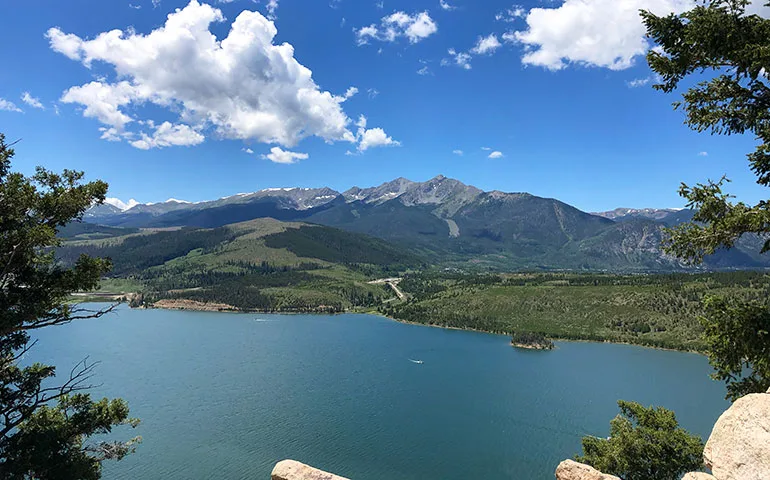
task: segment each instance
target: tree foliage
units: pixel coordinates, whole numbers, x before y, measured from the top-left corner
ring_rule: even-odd
[[[702,465],[703,443],[699,437],[690,434],[679,426],[674,413],[664,408],[644,407],[636,402],[618,401],[621,413],[610,422],[610,435],[607,439],[589,436],[583,438],[582,442],[584,455],[577,457],[578,461],[591,465],[606,474],[613,474],[625,480],[678,480],[683,473],[700,469]]]
[[[0,434],[0,478],[95,479],[100,477],[102,460],[121,458],[132,450],[135,440],[127,443],[88,441],[92,435],[109,433],[115,425],[137,422],[128,418],[128,409],[124,401],[103,399],[95,402],[85,392],[95,364],[85,359],[74,367],[62,385],[54,386],[55,366],[21,361],[34,345],[30,338],[30,331],[86,318],[98,318],[107,311],[93,311],[66,303],[72,291],[93,290],[110,266],[109,261],[82,256],[69,268],[55,262],[53,248],[58,245],[57,230],[80,216],[91,204],[103,201],[108,186],[101,180],[82,184],[83,173],[67,170],[59,175],[39,167],[31,178],[11,171],[11,160],[15,152],[0,133],[0,415],[4,421]]]
[[[691,10],[680,15],[657,16],[649,12],[642,12],[648,35],[660,48],[651,50],[647,58],[650,66],[662,79],[654,88],[667,93],[673,92],[683,80],[695,74],[713,72],[713,76],[688,89],[674,106],[684,111],[687,125],[696,131],[727,135],[749,133],[755,135],[760,144],[747,157],[760,185],[770,186],[770,90],[768,72],[770,68],[770,20],[744,12],[749,0],[709,0],[701,3]],[[770,205],[766,200],[753,205],[731,201],[733,197],[723,191],[727,179],[694,186],[682,185],[679,192],[696,212],[694,221],[672,229],[669,251],[681,257],[697,261],[723,247],[731,247],[740,236],[746,233],[770,234]],[[770,250],[770,238],[764,243],[763,252]]]
[[[712,377],[726,382],[728,391],[727,398],[733,401],[746,394],[766,392],[770,386],[770,311],[767,306],[756,302],[745,302],[715,297],[706,299],[706,318],[704,335],[712,363],[716,370]]]
[[[655,88],[667,93],[673,92],[682,81],[695,74],[711,76],[685,91],[681,102],[673,104],[684,111],[687,125],[697,131],[726,135],[751,133],[759,143],[747,158],[759,185],[770,186],[770,59],[770,19],[745,13],[749,0],[709,0],[682,14],[659,17],[649,12],[642,12],[648,35],[659,45],[648,54],[648,64],[663,79]],[[747,393],[764,392],[770,384],[768,319],[770,315],[767,305],[714,298],[709,300],[702,320],[710,361],[716,370],[714,377],[727,383],[728,397],[733,400]],[[770,202],[764,199],[754,205],[738,202],[724,188],[729,180],[724,178],[693,186],[681,185],[680,194],[696,212],[692,222],[672,228],[665,247],[669,253],[696,263],[719,249],[733,247],[737,239],[746,234],[758,235],[764,242],[760,253],[770,252]]]

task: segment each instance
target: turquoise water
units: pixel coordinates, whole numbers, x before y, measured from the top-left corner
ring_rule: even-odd
[[[105,468],[106,479],[267,479],[274,463],[290,457],[357,480],[429,479],[552,479],[557,463],[578,453],[582,434],[607,436],[609,420],[617,414],[616,399],[625,399],[674,408],[683,426],[705,437],[725,407],[723,386],[709,379],[710,366],[703,356],[620,345],[589,343],[559,343],[555,351],[522,351],[509,347],[507,337],[401,324],[370,315],[267,315],[120,309],[106,318],[43,330],[30,359],[55,363],[63,373],[86,355],[102,362],[97,371],[98,395],[123,396],[143,422],[136,431],[124,430],[125,438],[139,433],[145,439],[135,455]]]

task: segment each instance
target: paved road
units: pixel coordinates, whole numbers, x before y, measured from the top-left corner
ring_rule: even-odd
[[[398,297],[398,298],[402,300],[406,300],[406,295],[398,288],[398,284],[401,280],[401,278],[386,278],[384,279],[380,279],[368,282],[370,284],[388,284],[394,291]]]

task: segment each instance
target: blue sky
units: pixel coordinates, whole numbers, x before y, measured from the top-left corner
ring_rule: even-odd
[[[5,69],[0,70],[0,129],[11,141],[19,139],[15,168],[30,173],[37,164],[52,169],[77,169],[110,182],[110,197],[151,202],[174,198],[197,201],[270,187],[327,186],[340,190],[375,185],[401,176],[422,181],[441,173],[487,190],[522,191],[562,200],[588,212],[623,207],[682,207],[676,189],[681,181],[694,183],[726,174],[734,180],[730,190],[747,202],[767,196],[748,170],[745,154],[756,144],[750,136],[715,137],[690,131],[670,105],[677,97],[655,92],[642,54],[648,48],[637,17],[621,7],[640,6],[666,11],[687,9],[690,0],[575,0],[514,4],[510,1],[368,0],[159,1],[29,0],[4,4],[4,26],[0,34]]]

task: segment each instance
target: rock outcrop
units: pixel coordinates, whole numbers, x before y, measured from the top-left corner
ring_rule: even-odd
[[[713,473],[696,472],[687,473],[682,480],[770,480],[770,390],[765,394],[750,394],[739,399],[719,417],[704,448],[704,463]],[[557,467],[556,480],[609,480],[617,477],[601,473],[593,468],[570,460],[566,460]]]
[[[750,394],[739,399],[725,412],[721,415],[714,427],[704,450],[704,460],[717,480],[770,480],[770,389],[767,394]]]
[[[556,470],[556,476],[557,480],[620,480],[618,477],[611,475],[604,474],[590,466],[576,462],[572,460],[565,460],[559,464]]]
[[[271,480],[348,480],[348,479],[326,472],[314,468],[293,460],[284,460],[275,465],[271,475]]]
[[[701,472],[690,472],[692,473],[688,473],[681,479],[684,480],[716,480],[714,479],[716,478],[709,474]]]

